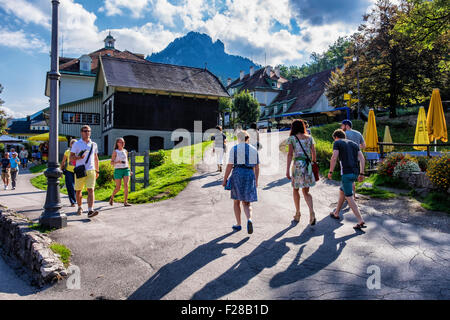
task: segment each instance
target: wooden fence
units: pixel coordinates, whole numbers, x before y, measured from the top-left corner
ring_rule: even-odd
[[[136,151],[131,151],[130,154],[130,162],[131,170],[133,173],[133,175],[131,175],[131,182],[130,187],[132,193],[136,190],[136,183],[143,183],[145,188],[149,186],[149,173],[150,161],[149,150],[142,154],[134,152]],[[144,167],[144,178],[136,178],[136,166],[140,166]],[[136,156],[144,156],[144,162],[137,163],[136,160]]]

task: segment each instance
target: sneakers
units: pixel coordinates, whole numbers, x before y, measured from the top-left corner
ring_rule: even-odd
[[[251,220],[248,220],[247,227],[248,234],[252,234],[253,232],[253,225]]]
[[[94,211],[89,211],[88,214],[88,218],[91,218],[97,215],[98,215],[99,212],[96,210],[92,210]]]

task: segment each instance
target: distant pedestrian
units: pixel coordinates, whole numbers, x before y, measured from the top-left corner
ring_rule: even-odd
[[[98,149],[97,144],[90,139],[91,135],[91,128],[87,125],[83,125],[81,128],[81,139],[74,143],[71,149],[70,158],[71,161],[76,161],[76,165],[74,169],[75,177],[75,185],[76,197],[78,205],[77,215],[81,215],[83,211],[82,208],[82,192],[85,186],[87,188],[88,196],[87,203],[88,201],[88,217],[90,218],[98,215],[98,211],[93,209],[95,197],[95,186],[99,173],[99,168]]]
[[[259,131],[257,127],[257,123],[253,123],[250,125],[250,129],[248,131],[250,144],[255,147],[258,151],[260,150],[262,146],[261,147]]]
[[[10,159],[10,166],[11,182],[12,190],[15,190],[16,186],[16,180],[18,172],[19,172],[20,160],[19,160],[17,152],[13,152],[12,155],[12,156]]]
[[[42,155],[40,151],[41,150],[37,150],[36,155],[37,164],[41,164],[42,163],[41,159],[42,157]]]
[[[124,190],[124,206],[132,206],[128,202],[128,187],[129,179],[132,173],[130,167],[128,159],[128,153],[125,148],[125,140],[122,138],[118,138],[115,143],[114,150],[112,154],[111,163],[114,167],[114,178],[116,186],[110,198],[109,203],[112,206],[114,202],[114,197],[117,192],[121,189],[122,180],[123,180]]]
[[[315,140],[307,133],[306,126],[303,120],[297,119],[292,122],[291,127],[290,136],[287,141],[289,150],[288,153],[286,175],[287,178],[292,181],[294,205],[296,209],[296,213],[294,217],[295,222],[299,222],[301,216],[300,207],[300,198],[299,189],[301,189],[309,209],[310,217],[310,224],[315,226],[316,220],[313,205],[313,200],[312,196],[309,192],[309,188],[315,186],[315,179],[312,167],[316,160]],[[291,163],[293,159],[292,172],[292,177],[291,174]]]
[[[328,176],[330,180],[338,158],[341,162],[343,172],[341,182],[340,194],[336,210],[329,215],[333,218],[339,219],[339,215],[345,199],[346,199],[350,207],[358,220],[358,223],[352,228],[357,229],[365,228],[366,226],[358,207],[353,197],[353,193],[352,184],[356,181],[362,181],[364,177],[363,174],[365,162],[364,157],[358,145],[352,141],[347,139],[343,130],[339,129],[334,132],[332,136],[334,140],[333,149],[333,154],[330,163],[330,168]],[[360,165],[358,169],[358,161]]]
[[[28,156],[28,151],[24,148],[26,147],[22,147],[22,148],[19,154],[19,158],[22,165],[22,168],[27,168]]]
[[[45,164],[46,162],[47,164],[48,158],[49,147],[48,142],[44,142],[46,143],[43,143],[41,150],[41,154],[42,160]]]
[[[347,139],[352,141],[356,143],[360,148],[360,150],[364,150],[366,146],[365,141],[362,134],[358,131],[352,129],[352,122],[347,119],[342,121],[341,125],[341,129],[345,132],[346,138]],[[354,182],[352,186],[353,190],[354,198],[356,201],[356,187]],[[341,169],[341,175],[343,174]]]
[[[65,178],[65,183],[70,203],[71,203],[71,207],[75,207],[76,202],[75,183],[74,169],[76,162],[70,160],[70,155],[71,149],[73,145],[78,140],[72,139],[69,144],[69,148],[65,152],[59,168],[63,171]]]
[[[218,170],[216,171],[222,172],[224,154],[226,153],[226,136],[223,132],[221,126],[217,126],[216,129],[218,130],[215,135],[210,138],[214,140],[213,153],[215,153]]]
[[[253,233],[252,212],[251,202],[257,202],[257,189],[259,174],[259,159],[257,150],[253,146],[249,145],[249,134],[245,131],[238,131],[237,136],[238,144],[232,147],[230,151],[229,160],[224,175],[223,186],[231,190],[231,197],[234,201],[234,211],[236,219],[236,224],[232,228],[236,231],[241,230],[241,209],[240,205],[242,201],[244,212],[248,220],[247,225],[247,230],[249,234]]]
[[[9,153],[5,151],[4,154],[4,156],[1,161],[2,167],[2,178],[4,185],[4,190],[7,190],[8,188],[9,183],[10,179],[10,166],[11,166]]]

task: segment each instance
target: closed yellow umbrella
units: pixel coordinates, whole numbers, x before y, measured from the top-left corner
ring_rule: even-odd
[[[415,136],[414,140],[414,144],[428,144],[430,143],[428,134],[427,125],[426,115],[424,107],[420,107],[417,120]],[[426,147],[414,146],[413,148],[417,150],[425,150],[428,148]]]
[[[370,109],[369,113],[367,129],[366,138],[366,146],[365,151],[368,152],[375,152],[379,153],[378,138],[375,116],[374,111],[373,109]]]
[[[429,140],[432,141],[440,140],[444,142],[448,142],[447,129],[441,98],[439,93],[439,89],[433,89],[432,95],[427,116],[427,125]]]
[[[389,126],[385,126],[385,129],[383,142],[386,143],[393,143],[393,141],[390,132]],[[388,152],[392,152],[394,150],[394,146],[385,146],[383,147],[384,151]]]
[[[363,136],[364,140],[366,140],[367,128],[367,122],[365,122],[363,132]]]
[[[33,136],[27,139],[30,141],[49,141],[49,132]],[[68,141],[66,137],[62,136],[58,136],[58,141],[62,142],[66,142]]]

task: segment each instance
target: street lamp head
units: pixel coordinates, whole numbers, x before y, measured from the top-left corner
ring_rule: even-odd
[[[356,57],[358,56],[353,56],[353,59],[352,57],[353,62],[356,62],[358,58]]]
[[[350,90],[349,89],[348,94],[352,95],[353,92]]]

